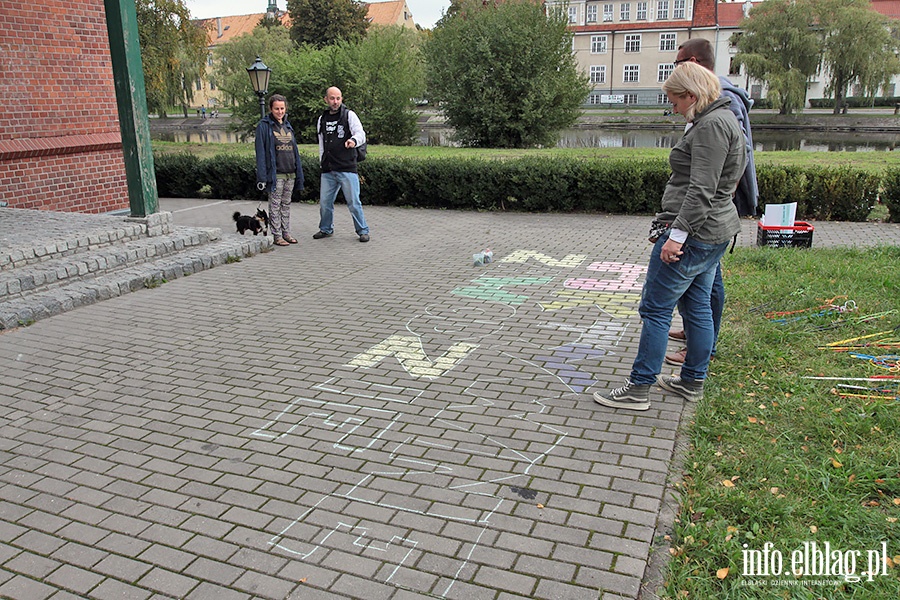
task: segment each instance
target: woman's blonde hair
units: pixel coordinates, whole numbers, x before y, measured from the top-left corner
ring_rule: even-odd
[[[662,88],[665,93],[675,96],[683,96],[690,94],[696,98],[696,102],[684,115],[687,121],[692,121],[697,112],[701,112],[720,96],[722,92],[718,77],[706,68],[694,62],[685,62],[676,67],[673,72],[663,84]]]

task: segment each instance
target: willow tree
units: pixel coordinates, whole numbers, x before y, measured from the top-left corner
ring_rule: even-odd
[[[744,65],[749,76],[767,82],[769,98],[782,114],[789,114],[805,105],[808,82],[818,71],[821,54],[821,39],[812,25],[816,22],[817,11],[813,0],[768,0],[753,7],[748,17],[741,22],[742,33],[738,34],[737,43],[738,52],[735,56],[735,62]]]
[[[136,0],[136,11],[148,110],[164,118],[169,107],[180,106],[184,112],[193,99],[193,82],[204,75],[207,52],[207,32],[193,23],[184,0]]]
[[[852,87],[858,86],[860,95],[873,98],[900,70],[897,54],[900,49],[897,39],[892,35],[891,24],[888,18],[872,10],[869,0],[817,0],[818,17],[817,28],[823,38],[823,50],[822,63],[824,71],[831,75],[825,92],[835,97],[834,114],[839,114]]]

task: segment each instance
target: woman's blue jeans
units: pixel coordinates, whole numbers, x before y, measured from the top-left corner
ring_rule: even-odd
[[[707,244],[689,237],[682,248],[683,253],[677,263],[663,263],[660,257],[661,248],[668,238],[665,234],[655,244],[652,251],[639,309],[642,320],[642,327],[638,353],[633,365],[630,379],[633,384],[653,384],[662,368],[673,311],[677,304],[681,314],[686,337],[687,355],[681,370],[681,378],[691,380],[705,380],[715,336],[710,296],[718,265],[730,242]]]

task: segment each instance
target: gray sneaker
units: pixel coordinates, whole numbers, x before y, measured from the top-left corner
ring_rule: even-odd
[[[703,396],[703,380],[691,380],[683,379],[679,376],[669,376],[657,375],[657,381],[658,385],[665,390],[679,395],[689,401],[699,401]]]
[[[630,381],[626,380],[626,385],[622,387],[604,393],[596,392],[593,395],[594,401],[600,404],[608,407],[642,411],[650,409],[649,394],[649,390],[651,386],[648,384],[634,384]]]

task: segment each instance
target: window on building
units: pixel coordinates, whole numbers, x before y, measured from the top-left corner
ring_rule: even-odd
[[[577,24],[578,12],[578,6],[568,6],[568,20],[569,24]]]
[[[637,2],[635,6],[636,8],[636,19],[640,21],[641,20],[648,20],[648,2]]]
[[[686,19],[686,0],[673,0],[673,19]]]
[[[589,104],[594,105],[602,104],[601,103],[601,95],[599,94],[593,94],[593,93],[589,95]]]
[[[586,22],[591,23],[596,23],[597,19],[598,9],[596,4],[588,4],[586,8]]]
[[[659,51],[676,51],[676,44],[677,34],[673,32],[667,33],[661,33],[659,39]]]
[[[669,4],[668,0],[658,0],[657,7],[657,20],[667,20],[669,17]]]
[[[626,34],[624,47],[626,53],[635,53],[640,52],[641,48],[641,34]]]
[[[668,96],[664,93],[659,93],[657,96],[657,104],[669,104]]]
[[[213,66],[213,58],[212,54],[209,54],[207,57],[207,66]]]
[[[613,15],[614,5],[610,3],[603,5],[603,22],[613,22]]]
[[[665,82],[667,78],[671,75],[674,69],[674,63],[659,63],[658,66],[658,71],[657,82],[661,83]]]
[[[604,35],[591,36],[591,54],[607,53],[607,37],[608,36]]]
[[[738,65],[734,57],[731,57],[729,64],[729,74],[735,75],[740,73],[740,65]]]
[[[197,78],[195,81],[195,87],[196,91],[201,91],[202,89],[202,82],[200,78]]]
[[[623,83],[638,83],[639,81],[640,65],[624,65],[623,70]]]
[[[213,91],[217,90],[217,87],[214,81],[211,80],[209,84],[210,86],[210,90]]]
[[[620,3],[620,21],[630,21],[630,3]]]
[[[602,84],[606,83],[606,65],[591,65],[590,68],[590,83],[595,84]]]
[[[627,105],[631,105],[638,104],[638,95],[634,93],[624,94],[624,103]]]

